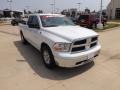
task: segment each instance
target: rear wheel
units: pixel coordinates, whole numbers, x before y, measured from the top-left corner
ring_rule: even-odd
[[[27,44],[28,43],[26,39],[24,37],[23,33],[21,32],[20,31],[21,41],[23,44]]]
[[[12,20],[11,23],[12,26],[15,26],[16,24],[14,20]]]
[[[14,25],[15,27],[15,23],[11,23],[13,27]]]
[[[42,48],[41,52],[43,60],[44,63],[47,68],[51,69],[55,67],[56,66],[55,62],[54,57],[50,49],[47,45],[44,45]]]

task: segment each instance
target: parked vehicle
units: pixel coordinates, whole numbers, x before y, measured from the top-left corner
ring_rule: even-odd
[[[57,65],[61,67],[76,67],[93,61],[96,56],[98,56],[101,48],[98,38],[100,36],[95,32],[86,28],[80,27],[81,26],[76,26],[73,22],[64,16],[63,15],[55,14],[32,14],[34,15],[30,15],[26,24],[19,24],[20,29],[21,41],[25,44],[28,42],[34,46],[34,47],[40,51],[43,59],[44,64],[49,68],[52,68],[56,66]]]
[[[98,23],[99,23],[99,16],[92,14],[82,14],[78,17],[77,22],[77,24],[83,26],[90,28],[96,28]],[[102,21],[103,27],[106,23],[107,21],[108,20],[102,17]]]
[[[76,23],[76,19],[77,21],[76,17],[71,17],[70,19],[74,22],[72,23]]]
[[[11,25],[13,25],[14,26],[19,24],[20,23],[24,23],[25,25],[26,21],[20,18],[15,18],[11,20]]]

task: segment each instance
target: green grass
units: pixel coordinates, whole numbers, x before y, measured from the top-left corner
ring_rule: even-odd
[[[107,21],[109,22],[113,22],[120,23],[120,19],[116,19],[112,20]]]
[[[95,29],[93,30],[100,32],[98,31],[103,31],[108,30],[112,28],[119,27],[120,25],[120,24],[106,24],[103,29]]]

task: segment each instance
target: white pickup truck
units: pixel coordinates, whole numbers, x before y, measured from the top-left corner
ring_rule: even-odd
[[[78,26],[74,25],[73,22],[66,17],[62,15],[56,14],[32,14],[34,15],[30,15],[26,24],[19,24],[20,30],[21,40],[24,44],[28,42],[34,46],[34,47],[40,51],[43,59],[44,64],[49,68],[52,68],[56,66],[57,65],[61,67],[66,67],[68,68],[80,66],[90,62],[93,61],[96,56],[98,56],[100,51],[101,47],[98,40],[98,34],[92,30]]]

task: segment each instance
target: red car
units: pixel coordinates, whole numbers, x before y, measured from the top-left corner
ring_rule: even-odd
[[[90,28],[96,28],[98,23],[99,23],[99,17],[95,16],[97,15],[91,14],[83,14],[79,16],[77,20],[77,23],[78,25]],[[103,25],[105,25],[107,21],[107,19],[103,18],[102,17],[102,21]]]

